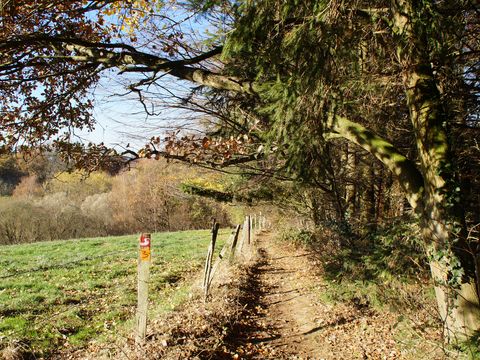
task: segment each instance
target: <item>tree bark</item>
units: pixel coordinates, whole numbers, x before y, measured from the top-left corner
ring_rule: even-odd
[[[445,325],[445,336],[448,341],[462,340],[471,336],[480,330],[480,307],[475,276],[476,268],[475,255],[468,248],[464,215],[460,200],[458,183],[455,178],[454,165],[450,160],[447,128],[448,118],[435,79],[429,55],[429,41],[426,29],[429,24],[428,12],[423,3],[409,0],[396,0],[393,7],[394,23],[394,33],[399,37],[398,53],[403,70],[403,79],[409,112],[415,135],[420,171],[424,181],[424,189],[420,208],[411,203],[420,216],[423,237],[430,260],[430,267],[435,286],[435,290],[439,311]]]
[[[415,208],[422,208],[421,199],[423,195],[424,187],[422,174],[418,170],[414,162],[408,159],[402,154],[389,142],[366,128],[362,125],[352,121],[342,116],[336,116],[332,124],[330,125],[332,132],[325,137],[342,137],[356,144],[369,152],[384,164],[386,168],[392,172],[399,180],[409,202]]]

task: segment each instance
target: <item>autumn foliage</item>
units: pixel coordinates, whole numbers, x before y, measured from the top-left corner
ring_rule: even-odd
[[[216,175],[206,172],[202,172],[180,164],[145,160],[137,162],[134,167],[115,176],[111,176],[104,172],[87,173],[78,171],[72,173],[60,172],[42,183],[34,173],[23,177],[13,191],[13,196],[0,198],[0,211],[2,215],[0,222],[0,244],[9,244],[71,238],[125,234],[144,232],[170,231],[208,228],[213,217],[224,225],[229,225],[229,217],[225,207],[210,200],[181,192],[181,183],[201,177],[204,181],[209,178],[215,182]]]

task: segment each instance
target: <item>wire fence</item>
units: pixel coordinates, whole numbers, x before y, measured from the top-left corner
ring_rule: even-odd
[[[216,239],[220,224],[214,223],[212,230],[212,239],[206,256],[203,287],[205,299],[207,301],[214,278],[221,272],[220,270],[225,262],[232,263],[247,255],[249,249],[251,249],[255,241],[256,236],[267,228],[267,222],[264,215],[256,215],[246,216],[243,224],[239,224],[233,229],[229,238],[214,258],[215,251]],[[83,263],[96,260],[116,257],[118,260],[119,254],[125,254],[125,257],[135,258],[138,250],[135,246],[134,248],[105,252],[107,253],[87,256],[53,264],[52,263],[24,269],[4,269],[4,273],[0,275],[0,280],[16,277],[28,276],[36,273],[47,272],[51,270],[73,268]],[[55,322],[65,314],[71,312],[71,307],[67,306],[54,313],[34,315],[34,323],[37,328],[50,323]],[[8,333],[8,337],[4,337],[0,336],[0,340],[5,341],[22,335],[26,329],[12,329]],[[17,346],[28,346],[28,343],[19,342]],[[56,325],[51,328],[56,330]]]
[[[5,279],[17,276],[27,275],[33,273],[40,272],[44,272],[50,270],[63,268],[70,268],[83,262],[88,261],[95,260],[112,256],[116,256],[120,253],[130,252],[135,255],[136,249],[128,249],[126,250],[119,250],[100,255],[90,256],[85,257],[71,261],[60,263],[59,264],[45,265],[25,270],[19,271],[14,271],[9,273],[5,275],[1,275],[0,279]]]
[[[208,299],[211,286],[214,278],[217,273],[221,263],[227,259],[231,262],[240,257],[246,257],[246,249],[251,249],[256,240],[257,235],[269,228],[269,224],[265,216],[261,214],[247,215],[243,224],[238,224],[235,228],[219,253],[217,258],[213,264],[213,253],[215,252],[216,236],[216,231],[218,231],[218,224],[214,223],[212,230],[212,239],[207,254],[205,265],[204,277],[203,282],[204,296],[205,302]]]

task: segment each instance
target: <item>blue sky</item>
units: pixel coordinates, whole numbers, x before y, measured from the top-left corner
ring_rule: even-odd
[[[136,94],[130,94],[122,96],[117,96],[126,92],[126,84],[134,82],[135,77],[124,75],[119,76],[117,69],[104,74],[94,91],[95,101],[94,115],[97,121],[96,129],[92,132],[75,130],[78,141],[99,143],[103,142],[108,146],[116,146],[129,144],[135,148],[141,147],[153,136],[162,136],[168,128],[175,126],[192,126],[192,115],[177,109],[168,108],[168,101],[172,101],[168,90],[179,95],[189,90],[190,85],[186,82],[176,80],[166,75],[161,82],[167,86],[168,91],[157,88],[153,90],[151,96],[158,97],[151,102],[157,103],[155,111],[162,109],[160,115],[148,117]],[[208,31],[210,27],[201,19],[190,19],[187,25],[196,33],[192,36],[199,40],[209,37]],[[176,18],[181,19],[187,13],[176,13]]]

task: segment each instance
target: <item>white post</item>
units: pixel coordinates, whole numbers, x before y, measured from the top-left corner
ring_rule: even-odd
[[[241,254],[247,237],[247,227],[248,225],[247,220],[247,216],[244,221],[242,230],[242,234],[240,242],[238,249],[238,253]]]
[[[148,286],[150,274],[151,256],[151,234],[142,234],[140,238],[139,248],[138,269],[138,300],[136,322],[137,327],[136,340],[137,346],[143,343],[146,335],[147,319],[148,295]]]

